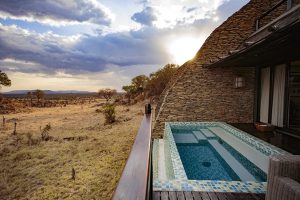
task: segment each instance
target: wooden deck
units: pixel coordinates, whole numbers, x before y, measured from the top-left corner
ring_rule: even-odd
[[[231,193],[211,192],[172,192],[164,191],[162,192],[158,191],[154,191],[152,197],[153,200],[241,200],[264,200],[265,198],[265,194],[241,193]]]

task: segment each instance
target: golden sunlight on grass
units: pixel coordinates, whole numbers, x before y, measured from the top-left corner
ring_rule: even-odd
[[[73,105],[62,108],[43,108],[39,109],[35,108],[33,112],[29,113],[11,114],[5,116],[8,122],[5,130],[1,130],[0,135],[0,195],[1,199],[102,199],[100,200],[110,199],[121,174],[132,145],[143,115],[142,111],[143,105],[125,106],[117,106],[116,110],[118,122],[112,125],[108,125],[104,126],[104,118],[102,113],[96,113],[95,110],[99,108],[92,104],[87,104],[82,107],[78,105]],[[50,136],[54,138],[50,141],[41,141],[35,144],[34,141],[41,139],[41,133],[40,126],[44,127],[47,123],[51,124]],[[17,122],[17,135],[12,135],[13,125],[16,118]],[[32,135],[33,144],[28,145],[30,132]],[[73,167],[75,170],[75,180],[71,180]]]

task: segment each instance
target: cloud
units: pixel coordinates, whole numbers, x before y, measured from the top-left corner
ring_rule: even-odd
[[[62,36],[51,32],[41,33],[21,28],[15,25],[4,25],[0,24],[0,68],[12,71],[18,71],[26,73],[34,73],[55,74],[59,71],[69,74],[76,74],[86,72],[101,72],[106,70],[112,65],[118,66],[125,69],[129,66],[136,66],[155,65],[159,67],[171,62],[178,61],[175,57],[173,48],[182,45],[178,42],[180,38],[186,38],[181,42],[197,41],[199,49],[203,41],[211,32],[215,28],[221,23],[222,19],[219,21],[215,21],[211,18],[205,18],[203,19],[194,19],[192,24],[176,21],[176,26],[165,28],[158,28],[155,26],[146,26],[141,29],[128,31],[122,31],[114,33],[109,33],[105,35],[84,35]],[[224,18],[232,13],[225,13],[225,11],[217,11],[216,13]],[[193,7],[189,5],[182,9],[186,11]],[[227,8],[226,3],[220,8]],[[197,37],[199,40],[192,39]]]
[[[134,14],[131,19],[142,24],[147,25],[153,25],[158,28],[169,28],[169,27],[173,28],[180,24],[193,24],[196,20],[207,19],[212,19],[216,17],[216,12],[220,6],[227,2],[229,0],[209,0],[211,1],[203,0],[188,0],[183,3],[176,0],[161,1],[159,0],[151,0],[147,1],[143,1],[142,4],[144,7],[142,11]]]
[[[203,41],[211,32],[215,28],[235,10],[228,11],[228,7],[236,6],[236,10],[248,0],[242,0],[244,3],[233,3],[233,1],[208,1],[200,3],[196,0],[188,0],[186,5],[182,6],[172,0],[168,1],[160,1],[162,7],[157,6],[158,0],[143,1],[144,12],[137,12],[141,15],[135,15],[135,20],[142,24],[147,25],[137,29],[120,30],[116,32],[106,32],[101,29],[98,33],[93,33],[73,35],[59,35],[52,32],[44,32],[40,33],[32,30],[29,25],[27,29],[14,25],[0,25],[0,69],[6,71],[13,80],[14,84],[10,89],[27,88],[35,89],[38,81],[45,83],[41,89],[55,89],[57,83],[63,85],[63,81],[66,80],[65,89],[98,90],[99,86],[121,88],[121,85],[130,83],[131,78],[140,74],[148,74],[168,63],[172,63],[179,60],[176,55],[180,54],[193,46],[195,53],[201,46]],[[217,16],[221,20],[214,20]]]
[[[154,9],[151,7],[145,7],[145,9],[140,12],[135,13],[135,14],[130,18],[136,22],[141,23],[141,24],[151,26],[153,22],[153,21],[157,20],[157,17],[155,16]]]
[[[115,33],[104,35],[61,36],[51,33],[45,33],[41,34],[14,26],[8,26],[0,25],[0,60],[8,59],[25,62],[36,63],[37,67],[29,67],[26,65],[17,64],[12,68],[12,63],[1,63],[0,67],[17,71],[37,73],[42,71],[47,74],[53,74],[59,70],[63,70],[67,73],[75,74],[83,71],[90,72],[98,72],[107,69],[110,64],[117,65],[122,67],[139,64],[142,65],[159,65],[165,62],[168,57],[168,53],[164,50],[156,39],[156,35],[152,33],[150,29],[145,29],[137,31]]]
[[[110,24],[113,18],[113,15],[109,9],[95,0],[42,0],[44,1],[36,0],[0,0],[0,18],[8,18],[25,20],[31,22],[36,21],[40,23],[56,26],[79,23],[87,22],[106,26]]]

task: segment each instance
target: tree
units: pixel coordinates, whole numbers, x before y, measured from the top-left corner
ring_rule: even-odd
[[[11,86],[11,81],[6,74],[7,73],[5,73],[0,70],[0,88],[1,90],[1,86],[7,86],[7,87]]]
[[[174,74],[177,69],[178,65],[174,64],[167,64],[161,69],[155,72],[150,74],[150,76],[149,81],[148,81],[146,86],[146,90],[150,96],[159,96],[163,91],[170,80]]]
[[[117,91],[114,89],[107,88],[105,89],[100,89],[97,94],[98,94],[98,96],[106,99],[106,102],[108,102],[111,98],[117,94]]]
[[[145,75],[141,75],[134,77],[132,80],[132,84],[135,88],[136,86],[136,92],[138,93],[142,93],[144,90],[148,81],[149,81],[149,78]]]
[[[45,93],[44,92],[44,91],[38,89],[34,92],[36,93],[34,93],[38,100],[39,103],[40,101],[40,99],[44,98]]]
[[[137,91],[137,89],[134,85],[130,84],[132,85],[126,85],[121,88],[126,92],[126,97],[128,98],[128,102],[130,105],[131,98]]]

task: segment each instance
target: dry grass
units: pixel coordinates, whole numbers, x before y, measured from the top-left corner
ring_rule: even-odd
[[[5,116],[8,120],[6,128],[0,132],[0,199],[106,199],[110,199],[113,191],[120,176],[129,153],[142,118],[143,105],[136,105],[128,107],[124,106],[116,106],[117,122],[112,125],[108,125],[104,126],[104,118],[102,113],[95,113],[96,108],[93,104],[85,104],[82,109],[80,105],[74,105],[62,108],[35,108],[32,113],[10,114]],[[48,123],[52,124],[49,134],[52,138],[50,141],[41,141],[41,129]],[[17,134],[12,136],[14,119],[17,119]],[[72,174],[72,167],[76,171],[75,180],[71,180]]]

